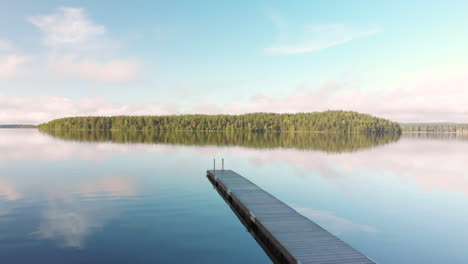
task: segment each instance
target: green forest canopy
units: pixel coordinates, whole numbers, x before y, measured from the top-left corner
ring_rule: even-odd
[[[305,131],[315,132],[374,133],[401,133],[401,129],[398,123],[369,115],[348,111],[326,111],[324,112],[298,113],[294,114],[259,113],[254,113],[239,115],[179,115],[157,116],[122,116],[98,117],[94,116],[84,117],[74,117],[57,119],[38,126],[42,130],[116,130],[139,131],[229,131],[262,132]]]

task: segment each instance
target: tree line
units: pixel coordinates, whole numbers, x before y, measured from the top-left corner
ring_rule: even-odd
[[[35,128],[35,126],[34,125],[18,124],[2,124],[4,125],[0,125],[0,128]]]
[[[423,123],[417,123],[415,124],[402,124],[401,127],[403,132],[408,133],[449,133],[464,134],[468,134],[468,124],[443,124],[431,123],[427,124]]]
[[[401,133],[401,129],[399,124],[395,122],[365,114],[348,111],[327,111],[323,112],[318,112],[287,114],[265,113],[254,113],[239,115],[177,115],[155,116],[97,116],[73,117],[57,119],[38,126],[42,130],[115,130],[140,131],[233,131],[256,132],[272,132],[295,131],[356,133]]]

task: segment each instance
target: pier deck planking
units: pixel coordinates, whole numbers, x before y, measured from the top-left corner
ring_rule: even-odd
[[[304,264],[308,263],[315,264],[371,264],[375,262],[347,244],[309,219],[305,217],[283,202],[273,196],[242,176],[231,170],[208,170],[206,175],[220,194],[226,201],[239,218],[275,263],[299,263]]]

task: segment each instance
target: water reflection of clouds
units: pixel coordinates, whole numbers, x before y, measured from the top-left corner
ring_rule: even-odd
[[[256,164],[268,164],[276,162],[281,162],[305,169],[317,171],[325,178],[334,180],[351,181],[350,174],[365,171],[376,173],[390,172],[405,180],[409,180],[417,184],[427,192],[438,190],[449,192],[458,192],[468,197],[468,173],[466,163],[468,156],[468,144],[457,141],[414,140],[408,139],[403,139],[397,143],[354,153],[343,153],[339,155],[324,155],[323,153],[294,151],[286,150],[274,152],[265,152],[257,154],[261,157],[261,162],[255,160]]]
[[[12,182],[8,180],[0,178],[0,200],[4,199],[9,201],[13,201],[19,199],[23,197],[23,195],[17,191],[17,189],[16,185]]]
[[[287,177],[305,177],[297,182],[304,183],[304,189],[318,182],[331,198],[338,192],[332,187],[338,186],[339,190],[361,195],[366,199],[372,199],[365,194],[369,189],[379,192],[379,187],[401,181],[397,187],[406,188],[409,184],[412,192],[415,185],[428,192],[438,191],[468,196],[468,178],[466,162],[468,155],[468,142],[426,139],[413,139],[403,138],[395,143],[355,152],[346,152],[338,154],[330,154],[320,151],[285,149],[257,149],[234,146],[190,146],[155,144],[134,144],[83,142],[77,142],[58,140],[29,130],[27,135],[14,132],[12,138],[0,135],[0,167],[23,167],[23,161],[32,160],[38,164],[51,164],[55,162],[68,161],[62,165],[78,164],[82,166],[93,162],[106,160],[110,161],[97,168],[108,174],[84,175],[80,172],[72,175],[58,175],[51,166],[47,165],[50,175],[43,171],[41,179],[31,177],[31,182],[12,174],[0,174],[0,221],[7,226],[13,224],[15,218],[8,215],[16,213],[19,208],[12,205],[31,201],[31,192],[42,192],[48,201],[33,201],[37,203],[44,203],[45,207],[40,206],[39,223],[27,232],[33,231],[31,238],[38,239],[48,239],[64,247],[83,248],[91,244],[92,237],[112,221],[122,216],[123,210],[108,200],[139,195],[144,187],[144,181],[136,175],[124,175],[112,173],[115,163],[121,161],[124,153],[126,161],[142,157],[145,163],[149,156],[139,154],[147,152],[156,153],[157,162],[168,162],[178,169],[198,163],[204,162],[211,167],[213,157],[226,157],[228,167],[241,170],[246,168],[233,167],[233,164],[264,167],[260,169],[267,174],[275,169],[286,171],[295,171]],[[303,205],[295,207],[297,211],[313,220],[336,235],[367,235],[376,237],[388,231],[384,225],[378,225],[379,221],[370,218],[366,220],[340,209],[340,205],[330,207],[316,203],[313,208],[307,208],[312,203],[305,199]],[[279,183],[268,178],[258,178],[274,185]],[[430,229],[426,226],[420,230],[416,228],[415,232],[425,232]],[[71,159],[81,159],[87,162],[67,162]],[[82,173],[96,172],[96,167]],[[333,208],[332,211],[320,210],[323,208]],[[408,227],[405,223],[395,228]],[[396,186],[391,186],[384,190],[392,190]],[[419,220],[414,214],[408,216]],[[430,225],[436,229],[439,225]],[[412,222],[407,219],[401,222]],[[407,240],[414,239],[409,235]],[[284,180],[289,180],[278,174]],[[327,202],[334,203],[333,199]]]
[[[8,208],[0,208],[0,217],[2,216],[6,216],[10,214],[11,212],[12,211]]]
[[[332,212],[323,210],[317,210],[310,208],[299,207],[292,205],[293,208],[300,213],[318,224],[322,226],[326,226],[328,231],[336,235],[340,235],[344,233],[357,232],[376,233],[377,229],[371,226],[367,225],[358,224],[353,222],[348,219],[336,216]]]
[[[281,163],[287,164],[297,169],[317,171],[324,179],[333,181],[346,191],[349,181],[353,181],[351,174],[369,170],[376,173],[390,172],[404,179],[413,181],[426,191],[440,190],[450,192],[459,192],[468,197],[468,176],[465,163],[468,157],[468,142],[443,140],[403,138],[396,143],[354,152],[345,152],[338,154],[328,154],[318,151],[309,151],[289,149],[255,149],[240,147],[187,146],[156,144],[129,144],[61,141],[34,131],[28,130],[26,137],[22,131],[8,132],[7,137],[0,137],[0,161],[34,159],[40,159],[48,161],[64,160],[75,157],[95,162],[117,154],[144,152],[174,153],[184,150],[194,151],[197,156],[204,156],[210,159],[221,152],[225,155],[238,156],[248,156],[256,166],[261,166],[266,164]],[[14,198],[20,195],[12,191],[6,191],[4,186],[3,193],[8,193],[8,197]]]
[[[101,175],[79,175],[80,177],[57,175],[52,173],[39,181],[25,181],[10,174],[0,174],[0,200],[5,200],[11,202],[23,198],[31,198],[32,193],[26,191],[32,188],[35,195],[43,196],[43,201],[47,201],[47,207],[41,214],[38,229],[32,233],[33,237],[43,239],[52,239],[60,241],[61,246],[81,248],[85,246],[85,240],[98,229],[104,226],[107,221],[117,216],[119,212],[114,208],[103,207],[102,200],[109,198],[115,199],[138,194],[139,188],[136,183],[139,179],[126,175],[105,174]],[[58,141],[54,138],[45,136],[34,130],[2,130],[0,136],[0,162],[36,160],[51,162],[66,160],[75,157],[94,162],[119,153],[131,151],[132,147],[128,145],[110,144],[92,144]],[[0,208],[0,215],[6,216],[13,212],[6,208]],[[88,200],[86,206],[81,205],[84,199]],[[96,198],[96,202],[89,202],[91,198]]]
[[[136,177],[108,174],[95,176],[91,179],[70,178],[68,182],[62,182],[59,180],[46,180],[34,186],[36,192],[40,192],[44,197],[42,201],[47,203],[46,209],[41,214],[38,229],[32,233],[32,238],[49,239],[59,240],[60,246],[81,248],[85,246],[85,240],[98,229],[102,227],[111,219],[118,216],[119,212],[115,207],[108,207],[103,204],[103,200],[112,199],[117,199],[137,195],[139,191],[139,187]],[[8,202],[12,202],[25,196],[16,190],[16,185],[27,189],[28,182],[17,182],[15,185],[11,180],[7,181],[0,178],[0,199],[5,198]],[[13,212],[9,208],[0,208],[0,216],[7,216]],[[86,204],[82,203],[86,200]]]
[[[81,207],[77,201],[68,202],[58,201],[53,201],[43,213],[40,219],[40,223],[37,231],[32,233],[35,237],[47,239],[53,239],[61,242],[61,246],[68,247],[83,248],[85,244],[85,239],[98,229],[102,227],[107,221],[113,217],[113,214],[99,207],[95,208],[91,206]]]
[[[60,140],[31,129],[10,129],[12,130],[2,129],[0,135],[0,165],[2,162],[31,160],[52,161],[50,162],[65,160],[72,158],[79,158],[90,161],[97,162],[101,161],[108,157],[121,153],[136,152],[145,152],[152,151],[170,153],[175,153],[178,147],[173,145],[129,144],[119,144],[107,142],[103,142],[99,143],[95,142],[79,142]]]
[[[48,205],[46,210],[42,213],[38,230],[32,233],[35,237],[60,241],[62,246],[69,247],[83,248],[85,245],[85,240],[97,230],[103,227],[109,220],[118,216],[119,212],[118,208],[105,206],[101,202],[109,197],[115,199],[135,195],[139,192],[135,179],[129,176],[107,175],[98,176],[91,180],[63,185],[55,185],[55,189],[48,189],[43,190],[48,193]],[[95,202],[86,198],[96,197]],[[89,201],[82,205],[84,199]]]
[[[136,195],[138,191],[135,181],[128,176],[104,175],[104,176],[92,181],[81,183],[71,190],[71,191],[78,194],[82,197],[89,197],[98,195],[103,196],[107,196],[120,197]]]
[[[261,166],[282,163],[291,166],[299,171],[311,171],[318,172],[321,177],[336,184],[345,192],[351,192],[350,188],[357,179],[352,175],[370,171],[373,175],[377,174],[381,177],[388,177],[388,173],[392,173],[402,180],[412,182],[421,187],[425,192],[440,191],[462,194],[468,198],[468,172],[466,164],[468,157],[468,142],[454,140],[452,141],[443,140],[403,138],[396,143],[360,151],[335,154],[327,154],[322,152],[285,149],[256,150],[252,149],[230,149],[225,151],[235,156],[240,155],[249,156],[252,163],[257,166]],[[299,176],[308,174],[299,172]]]

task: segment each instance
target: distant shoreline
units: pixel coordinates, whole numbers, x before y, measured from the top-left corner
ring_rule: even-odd
[[[428,133],[432,133],[443,134],[441,133],[451,134],[468,135],[468,124],[458,123],[416,123],[412,124],[400,124],[403,133],[408,134]]]
[[[20,124],[2,124],[4,125],[0,125],[0,129],[4,128],[5,129],[12,129],[19,128],[23,129],[38,128],[34,125]]]

